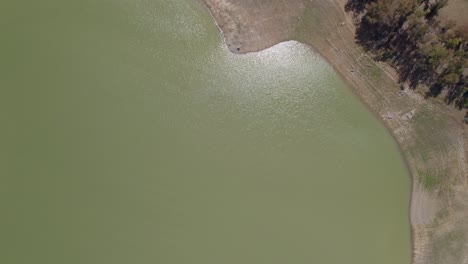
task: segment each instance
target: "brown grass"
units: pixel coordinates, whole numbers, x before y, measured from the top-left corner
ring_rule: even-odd
[[[465,37],[468,38],[468,0],[450,0],[448,5],[440,11],[440,16],[443,20],[447,21],[448,20],[452,20],[456,22],[458,30],[462,32]]]

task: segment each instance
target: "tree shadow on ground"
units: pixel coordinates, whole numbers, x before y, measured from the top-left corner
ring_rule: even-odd
[[[450,52],[443,53],[440,48],[427,51],[420,48],[422,37],[418,32],[424,29],[413,26],[408,30],[407,19],[411,12],[405,13],[401,13],[399,17],[394,17],[394,21],[391,23],[387,20],[381,21],[365,13],[366,6],[376,0],[348,0],[345,6],[345,11],[354,11],[355,19],[359,18],[360,22],[356,21],[356,30],[355,39],[356,43],[376,61],[383,61],[388,63],[398,71],[400,84],[408,85],[410,89],[415,89],[424,86],[428,88],[425,93],[426,97],[436,97],[440,95],[444,92],[444,99],[447,104],[453,104],[458,108],[468,107],[468,82],[465,77],[457,83],[453,83],[449,85],[448,80],[443,78],[450,72],[443,68],[443,56],[447,56]],[[426,23],[433,26],[436,31],[440,33],[444,32],[445,28],[432,25],[433,20],[429,19]],[[438,46],[445,46],[442,42]],[[468,55],[468,49],[464,50]]]
[[[354,11],[352,12],[358,13],[362,12],[367,4],[373,1],[374,0],[348,0],[346,4],[345,5],[345,11],[349,12],[350,11]]]

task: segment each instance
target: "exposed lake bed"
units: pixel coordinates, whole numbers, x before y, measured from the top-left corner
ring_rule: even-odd
[[[419,89],[401,91],[402,84],[393,64],[374,60],[372,53],[367,52],[356,43],[356,13],[348,12],[345,6],[354,1],[340,0],[323,0],[309,1],[305,0],[281,1],[221,0],[201,0],[211,12],[223,35],[227,47],[234,53],[245,53],[262,50],[282,41],[294,39],[311,46],[325,58],[353,91],[376,117],[384,123],[397,141],[411,173],[412,187],[410,214],[412,237],[412,264],[441,263],[459,263],[468,261],[468,226],[465,220],[467,216],[468,175],[467,158],[468,127],[460,123],[464,114],[441,101],[424,97],[424,86]],[[439,180],[428,190],[427,178]]]

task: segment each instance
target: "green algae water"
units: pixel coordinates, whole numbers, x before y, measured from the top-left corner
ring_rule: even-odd
[[[0,5],[1,53],[0,70],[0,210],[0,263],[11,264],[138,264],[149,263],[172,264],[311,264],[408,264],[410,260],[410,238],[408,212],[409,181],[404,164],[390,135],[352,94],[324,60],[308,48],[296,42],[286,42],[261,52],[244,55],[231,55],[223,45],[218,31],[207,11],[195,0],[146,0],[18,1],[8,0]]]

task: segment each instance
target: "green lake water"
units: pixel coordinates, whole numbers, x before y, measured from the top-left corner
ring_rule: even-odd
[[[11,264],[268,264],[408,264],[410,260],[410,238],[408,212],[410,182],[403,162],[391,136],[354,96],[329,65],[309,48],[296,42],[286,42],[261,52],[245,55],[232,55],[223,45],[220,35],[209,14],[198,2],[191,0],[63,0],[23,1],[5,0],[0,5],[0,211],[0,263]]]

